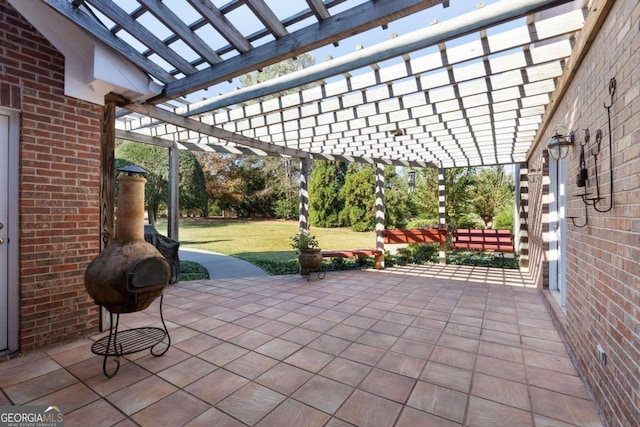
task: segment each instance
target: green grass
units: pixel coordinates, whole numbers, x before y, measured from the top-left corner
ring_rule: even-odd
[[[297,259],[297,255],[290,245],[290,236],[297,234],[298,226],[298,221],[263,220],[265,221],[248,220],[190,219],[180,218],[179,237],[181,247],[196,248],[233,256],[255,264],[262,262],[284,262]],[[354,232],[347,228],[311,228],[311,234],[316,236],[322,249],[342,249],[375,248],[375,232]],[[159,232],[166,235],[166,222],[158,222],[155,227]]]

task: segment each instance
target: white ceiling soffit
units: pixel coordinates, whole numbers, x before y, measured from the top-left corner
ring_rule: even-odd
[[[402,54],[402,59],[391,65],[361,68],[352,73],[339,72],[328,82],[321,80],[312,88],[263,100],[258,96],[247,104],[230,105],[228,100],[239,100],[237,92],[174,109],[175,113],[262,143],[262,150],[276,153],[273,147],[304,151],[317,158],[353,158],[376,159],[395,164],[459,167],[504,164],[523,162],[539,128],[567,58],[571,55],[573,40],[571,36],[582,29],[585,20],[584,11],[577,9],[536,21],[529,19],[508,30],[489,34],[484,28],[458,42],[454,38],[413,54]],[[225,146],[238,145],[207,134],[170,125],[139,115],[130,115],[120,119],[118,127],[129,132],[181,142],[184,146],[197,147],[207,144]],[[286,78],[293,82],[298,78],[295,73]],[[249,92],[257,88],[250,87],[240,91]],[[309,68],[298,74],[313,73]],[[326,67],[329,62],[315,67]]]

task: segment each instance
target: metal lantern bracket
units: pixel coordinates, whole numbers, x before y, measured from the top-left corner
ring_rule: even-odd
[[[592,206],[597,212],[605,213],[611,211],[613,207],[613,183],[614,179],[613,172],[613,152],[611,122],[611,110],[617,85],[615,77],[610,80],[608,89],[610,97],[610,104],[603,103],[604,108],[607,110],[608,128],[609,156],[609,204],[605,208],[598,205],[606,198],[601,194],[598,163],[598,158],[601,152],[601,148],[603,135],[602,131],[598,129],[595,136],[595,146],[589,151],[594,158],[594,171],[595,187],[596,193],[595,197],[587,197],[591,195],[587,190],[587,180],[584,181],[584,186],[578,185],[580,187],[584,187],[584,193],[578,195],[582,200],[585,206],[585,220],[583,224],[576,224],[575,220],[579,217],[568,217],[576,227],[585,227],[588,223],[588,206]],[[584,146],[587,145],[590,139],[589,130],[585,128],[585,142],[580,144],[584,154]],[[584,166],[582,154],[580,168]]]

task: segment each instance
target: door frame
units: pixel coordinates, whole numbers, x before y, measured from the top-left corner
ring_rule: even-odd
[[[567,170],[566,159],[562,159],[555,161],[550,158],[549,167],[549,240],[549,290],[560,292],[560,306],[564,309],[566,305],[567,294],[566,293],[566,240],[567,232],[566,209],[566,186]]]
[[[19,277],[18,273],[19,255],[19,162],[20,111],[0,106],[0,114],[8,118],[8,150],[7,209],[8,207],[6,229],[7,261],[7,349],[0,349],[0,352],[11,353],[18,351],[19,347]]]

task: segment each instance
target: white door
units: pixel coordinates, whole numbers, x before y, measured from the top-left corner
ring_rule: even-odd
[[[549,171],[549,245],[549,290],[558,292],[557,297],[562,308],[566,307],[566,230],[567,226],[566,217],[566,159],[556,161],[550,158]]]
[[[17,208],[17,178],[18,157],[17,153],[18,141],[18,113],[0,108],[0,353],[13,351],[17,350],[18,340],[18,294],[17,271],[17,221],[18,217]]]

